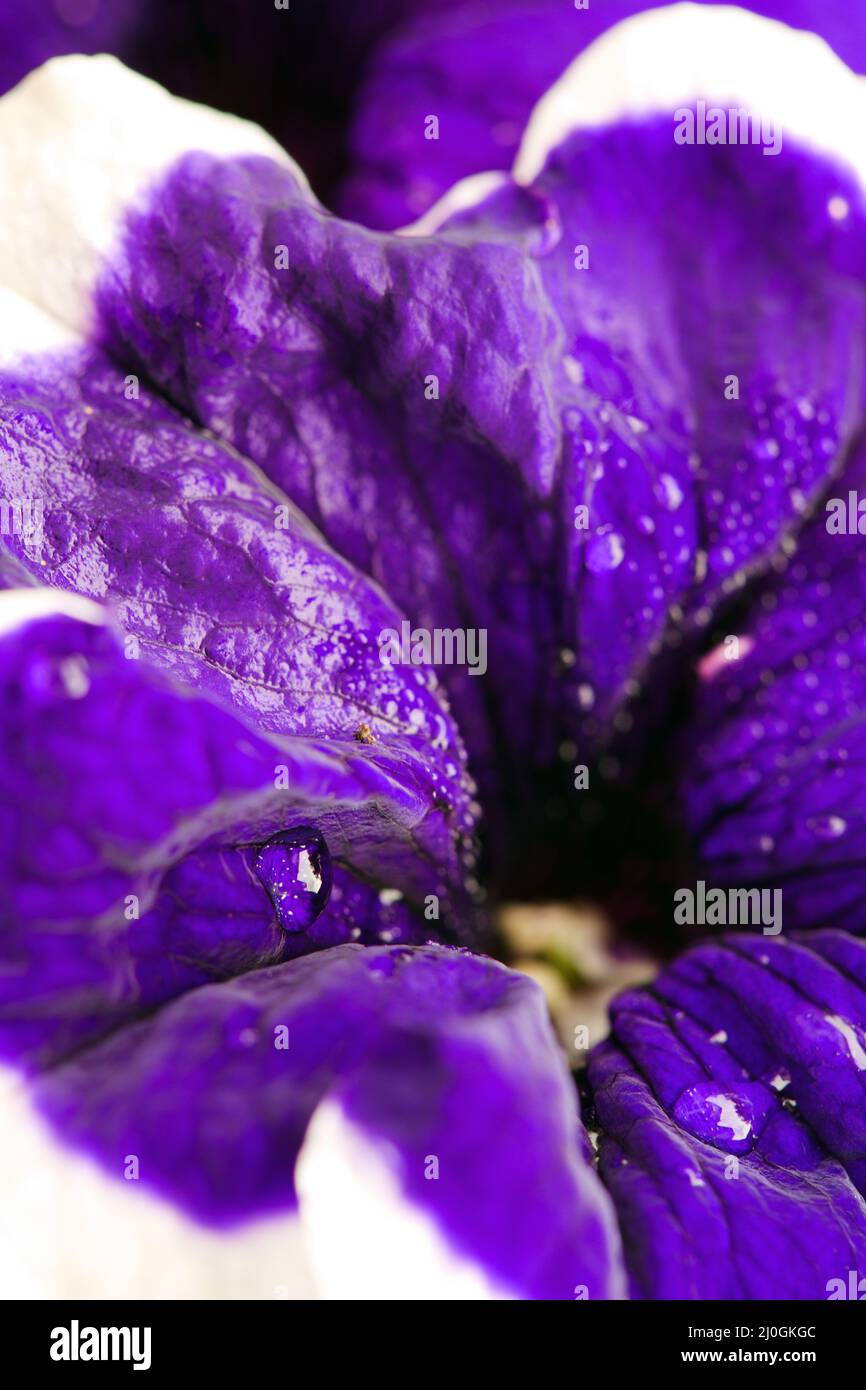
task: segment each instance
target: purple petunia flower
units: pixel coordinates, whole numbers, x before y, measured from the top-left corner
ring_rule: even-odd
[[[729,6],[612,4],[587,13],[537,1],[453,5],[383,5],[365,40],[392,32],[368,70],[350,144],[356,163],[328,212],[293,159],[261,128],[177,98],[111,57],[56,56],[0,99],[0,710],[0,1049],[15,1201],[0,1230],[21,1293],[305,1294],[345,1298],[822,1299],[866,1265],[866,910],[864,890],[862,531],[866,242],[864,35],[828,5]],[[627,941],[668,958],[655,980],[618,994],[605,1038],[570,984],[593,975],[550,902],[594,900],[614,926],[618,979]],[[153,15],[144,8],[92,40],[134,58]],[[89,1250],[64,1235],[60,1206],[89,1215]],[[65,47],[48,30],[8,72]],[[566,1052],[533,974],[549,985]]]

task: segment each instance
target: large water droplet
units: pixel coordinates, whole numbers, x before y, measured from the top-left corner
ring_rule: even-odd
[[[308,929],[322,912],[329,898],[332,884],[332,870],[330,854],[323,838],[315,828],[303,825],[278,833],[259,849],[255,861],[256,872],[272,901],[280,926],[287,932],[302,932]]]
[[[751,1148],[766,1119],[767,1113],[774,1100],[772,1093],[759,1083],[730,1084],[709,1081],[696,1084],[682,1092],[674,1106],[673,1117],[682,1127],[698,1138],[734,1154],[746,1152]]]

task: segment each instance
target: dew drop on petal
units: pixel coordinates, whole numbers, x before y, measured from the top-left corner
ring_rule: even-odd
[[[810,818],[806,823],[808,828],[817,838],[827,840],[837,839],[843,835],[847,829],[847,822],[841,817],[837,815],[826,815]]]
[[[529,254],[536,259],[540,259],[550,254],[558,245],[562,237],[563,229],[559,208],[551,198],[542,197],[538,208],[539,219],[530,237],[528,245]]]
[[[753,448],[753,454],[756,459],[760,461],[765,462],[778,458],[780,451],[779,445],[777,441],[771,437],[765,437],[757,441]]]
[[[662,474],[657,483],[655,489],[657,497],[668,510],[674,511],[679,508],[683,500],[683,492],[675,478],[668,474]]]
[[[617,569],[622,562],[625,554],[625,548],[622,536],[615,532],[606,532],[595,536],[587,548],[587,565],[590,571],[595,574],[603,574]]]
[[[697,1138],[733,1153],[741,1153],[751,1148],[774,1097],[768,1089],[756,1083],[747,1083],[733,1088],[723,1083],[709,1081],[695,1084],[682,1092],[674,1105],[673,1118],[685,1129]]]
[[[848,1054],[859,1071],[866,1071],[866,1048],[864,1048],[864,1035],[851,1023],[839,1015],[826,1015],[826,1020],[841,1036],[847,1049]]]
[[[255,870],[273,904],[279,924],[287,932],[303,932],[310,927],[326,906],[332,886],[332,869],[329,851],[323,837],[313,827],[301,825],[275,835],[260,848],[255,858]]]

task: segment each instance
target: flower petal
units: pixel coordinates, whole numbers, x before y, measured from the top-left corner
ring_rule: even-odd
[[[144,1022],[133,1025],[46,1075],[37,1085],[37,1104],[65,1133],[119,1176],[134,1155],[140,1182],[176,1200],[205,1222],[223,1225],[295,1205],[294,1167],[311,1119],[321,1121],[307,1166],[301,1214],[311,1207],[313,1241],[326,1238],[316,1184],[335,1174],[337,1187],[327,1189],[337,1212],[345,1213],[345,1185],[352,1181],[339,1153],[327,1153],[331,1138],[354,1141],[401,1192],[406,1216],[441,1244],[475,1285],[502,1295],[560,1298],[616,1296],[622,1291],[617,1238],[608,1202],[587,1160],[575,1094],[551,1031],[541,993],[533,983],[488,960],[438,948],[360,948],[346,946],[189,993]],[[382,1227],[371,1273],[387,1264],[389,1230]],[[341,1229],[338,1244],[345,1259],[353,1247],[353,1229]],[[361,1207],[376,1194],[355,1190]],[[409,1294],[414,1271],[401,1269]],[[319,1270],[330,1266],[320,1247]],[[365,1296],[378,1296],[374,1278]],[[363,1222],[363,1211],[346,1213]]]
[[[844,1280],[866,1259],[866,1203],[863,1199],[863,1101],[866,1084],[866,945],[838,933],[820,931],[802,943],[735,935],[697,947],[663,973],[650,990],[626,992],[612,1007],[613,1035],[591,1055],[589,1071],[600,1129],[600,1173],[616,1203],[635,1294],[650,1298],[826,1299],[834,1279]]]
[[[371,226],[393,229],[424,214],[459,179],[485,171],[509,169],[534,105],[580,53],[611,28],[636,13],[664,7],[664,0],[609,0],[579,8],[559,0],[472,0],[435,14],[411,17],[372,54],[350,134],[353,167],[336,200],[341,214]],[[821,35],[853,70],[866,73],[866,17],[844,0],[752,0],[742,8]],[[700,51],[711,52],[715,45],[672,45],[669,55],[683,67]],[[664,59],[663,46],[643,43],[643,68],[650,70]],[[606,84],[606,91],[621,96],[640,71],[633,69]],[[697,4],[732,14],[734,8],[700,0]],[[438,120],[435,139],[426,133],[431,115]]]
[[[560,642],[549,561],[559,523],[550,499],[561,435],[546,366],[548,339],[557,332],[525,254],[504,246],[466,247],[377,238],[331,218],[315,205],[299,171],[261,133],[176,102],[104,59],[51,63],[0,103],[0,125],[25,131],[38,122],[42,207],[26,207],[5,235],[20,290],[81,332],[90,331],[98,307],[102,342],[127,373],[156,384],[180,409],[261,466],[353,564],[374,578],[423,631],[448,640],[440,665],[479,775],[501,800],[503,780],[519,778],[525,752],[548,760],[555,745],[547,710]],[[37,247],[24,247],[27,224],[42,228],[49,198],[75,263],[46,271]],[[401,626],[381,607],[366,628],[373,661],[378,637]],[[229,451],[208,443],[223,470],[238,471]],[[487,649],[499,675],[495,694],[486,679]],[[88,198],[81,199],[85,149]],[[7,155],[10,178],[19,166]]]
[[[866,643],[862,611],[863,539],[858,530],[858,499],[866,496],[866,450],[859,444],[831,494],[758,594],[750,612],[733,615],[715,635],[719,645],[698,664],[693,697],[693,716],[681,744],[683,810],[702,872],[715,885],[780,889],[786,929],[839,925],[852,932],[866,933],[866,900],[862,885],[866,814],[862,767],[866,753],[863,709],[866,696]]]
[[[575,726],[590,740],[639,689],[651,658],[699,634],[719,608],[766,568],[844,460],[864,417],[862,280],[866,266],[865,167],[851,127],[866,115],[866,88],[816,39],[731,9],[718,14],[685,5],[623,24],[586,54],[537,109],[515,168],[524,189],[507,182],[477,205],[430,215],[418,229],[466,239],[521,238],[536,261],[548,301],[559,319],[564,470],[559,507],[571,524],[564,530],[564,580],[574,595],[571,644],[576,653],[570,690]],[[782,147],[773,155],[751,143],[682,145],[674,139],[677,101],[689,110],[695,89],[711,102],[781,119]],[[613,78],[622,70],[636,75],[624,107]],[[702,55],[696,75],[679,60],[684,47]],[[655,40],[660,63],[645,65],[646,46]],[[772,56],[776,76],[763,83]]]
[[[350,742],[264,736],[215,703],[175,686],[108,627],[98,607],[54,590],[25,589],[0,594],[0,668],[2,835],[0,878],[0,1045],[4,1054],[42,1065],[190,987],[345,940],[424,940],[433,932],[453,933],[467,910],[454,832],[444,801],[432,805],[428,763],[405,738],[372,749]],[[256,868],[260,844],[297,826],[332,866],[330,892],[303,896],[297,913],[286,914]],[[422,910],[436,902],[437,916]]]
[[[866,259],[866,227],[860,192],[849,175],[795,145],[775,159],[739,145],[684,149],[672,139],[670,118],[575,133],[555,148],[530,189],[508,183],[476,208],[451,217],[436,240],[378,237],[322,214],[285,158],[189,156],[153,186],[158,162],[133,127],[125,129],[126,203],[114,187],[114,133],[93,114],[120,89],[121,75],[90,62],[91,88],[81,121],[50,126],[41,143],[61,168],[80,137],[89,143],[100,229],[92,236],[72,183],[54,191],[83,254],[84,275],[58,292],[72,321],[89,323],[97,300],[105,343],[116,358],[140,369],[194,418],[255,460],[321,526],[332,545],[384,586],[422,631],[489,637],[489,678],[475,681],[483,666],[440,666],[494,818],[504,804],[530,806],[538,776],[570,737],[592,754],[640,686],[652,658],[700,628],[750,576],[762,572],[839,462],[863,416],[859,347],[865,326],[859,284]],[[728,96],[726,70],[743,23],[756,42],[745,77],[781,35],[801,87],[814,73],[844,86],[846,110],[863,108],[862,86],[811,39],[744,15],[724,23],[729,38],[710,76]],[[586,54],[584,71],[603,75],[638,40],[627,24],[602,53]],[[215,155],[242,145],[264,153],[263,138],[206,128]],[[540,163],[539,129],[564,130],[546,116],[528,132],[519,164]],[[79,60],[38,80],[75,91],[83,81]],[[695,30],[695,15],[655,16],[669,34]],[[732,297],[719,265],[735,263],[743,292]],[[589,271],[574,268],[577,237],[593,254]],[[593,105],[582,98],[569,121],[587,124]],[[720,34],[720,18],[700,13],[701,33]],[[32,293],[45,296],[54,278],[39,271]],[[127,106],[135,111],[140,79],[129,77]],[[841,199],[849,212],[843,227],[832,211]],[[645,100],[656,111],[663,98],[652,88]],[[8,99],[26,112],[26,90]],[[787,103],[790,73],[777,96]],[[811,324],[805,346],[797,323]]]
[[[555,329],[523,257],[505,247],[470,248],[378,239],[330,218],[298,198],[285,175],[272,166],[217,163],[196,156],[185,162],[161,189],[145,214],[130,220],[123,258],[106,277],[99,302],[113,354],[141,365],[187,412],[255,460],[322,529],[336,549],[382,585],[411,620],[411,631],[460,639],[443,651],[439,669],[491,806],[521,775],[521,764],[551,755],[548,709],[555,670],[557,619],[547,564],[557,528],[549,503],[559,437],[546,366],[546,342]],[[280,246],[287,248],[290,269],[274,269]]]

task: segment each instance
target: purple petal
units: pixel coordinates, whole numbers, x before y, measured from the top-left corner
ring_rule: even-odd
[[[698,664],[693,718],[682,742],[684,816],[696,847],[701,872],[715,885],[771,886],[781,891],[785,929],[837,925],[854,932],[866,932],[866,903],[862,883],[866,822],[862,769],[866,751],[863,711],[866,685],[862,604],[863,542],[858,530],[858,499],[866,494],[866,454],[860,446],[795,546],[792,542],[747,614],[732,617],[715,633],[719,646]]]
[[[710,620],[722,601],[763,569],[831,473],[860,423],[863,402],[855,352],[865,325],[858,284],[866,254],[862,202],[851,177],[793,145],[773,160],[752,146],[681,148],[667,118],[600,131],[577,131],[554,151],[531,189],[509,184],[480,207],[453,218],[436,240],[379,237],[326,216],[285,162],[190,155],[127,215],[124,251],[92,260],[106,342],[117,358],[144,369],[185,411],[257,462],[318,523],[336,549],[379,582],[425,632],[484,632],[489,640],[489,677],[476,681],[467,666],[441,666],[489,806],[529,805],[538,773],[571,736],[592,752],[639,689],[652,658]],[[733,297],[718,266],[735,260],[743,292]],[[589,271],[574,269],[577,236],[593,254]],[[798,63],[813,62],[811,40],[792,40]],[[45,143],[59,158],[68,136],[59,127]],[[723,394],[731,370],[741,382],[736,400]],[[805,346],[790,306],[812,328]],[[831,209],[844,201],[849,214],[841,223]]]
[[[264,736],[216,705],[174,685],[103,624],[100,612],[53,590],[9,591],[0,598],[0,616],[19,603],[23,622],[0,638],[0,701],[3,735],[0,781],[2,788],[0,1035],[3,1053],[43,1064],[189,987],[343,941],[422,940],[440,933],[453,934],[469,921],[452,815],[439,793],[433,803],[428,763],[407,739],[395,738],[380,746]],[[307,857],[277,879],[261,847],[290,832]]]
[[[149,657],[180,678],[239,707],[261,726],[283,733],[355,738],[367,727],[372,740],[402,733],[427,746],[433,765],[461,761],[461,743],[428,673],[388,668],[380,658],[375,636],[385,627],[399,626],[400,615],[381,594],[324,546],[314,529],[250,464],[217,441],[197,431],[142,384],[127,388],[125,375],[97,353],[85,350],[43,358],[0,373],[0,424],[3,448],[0,477],[5,498],[34,497],[43,507],[39,533],[5,536],[5,545],[33,575],[87,596],[111,600],[127,633],[136,638]]]
[[[139,27],[142,11],[148,9],[147,0],[102,0],[96,5],[84,0],[24,0],[4,0],[0,21],[0,93],[8,91],[30,71],[54,56],[70,53],[121,52],[127,48]]]
[[[562,402],[563,474],[556,502],[573,525],[562,529],[561,590],[570,595],[569,611],[562,616],[571,666],[559,698],[562,734],[569,728],[585,752],[613,729],[628,735],[635,716],[623,706],[644,691],[656,706],[670,695],[673,653],[711,629],[713,619],[749,579],[766,573],[856,438],[864,411],[859,355],[865,327],[859,277],[866,266],[866,225],[860,192],[848,177],[800,152],[787,149],[777,162],[739,146],[701,150],[701,161],[673,144],[667,123],[577,135],[553,159],[531,192],[494,194],[480,211],[462,215],[445,230],[454,236],[503,235],[530,226],[535,199],[535,220],[579,229],[580,240],[595,249],[587,273],[574,270],[574,234],[566,232],[539,260],[539,272],[560,315],[566,372],[572,367],[577,380],[559,387]],[[716,269],[729,253],[735,257],[742,295],[731,296]],[[836,196],[851,210],[843,229],[827,210]],[[740,380],[737,400],[726,400],[723,384],[731,371]],[[767,230],[784,227],[784,249]],[[805,344],[798,323],[813,325]]]
[[[405,890],[417,853],[442,863],[451,882],[458,849],[467,867],[472,855],[473,804],[462,743],[430,671],[385,665],[376,644],[380,630],[399,626],[400,616],[377,589],[326,548],[315,530],[248,462],[210,436],[199,432],[137,380],[131,395],[127,376],[90,348],[35,358],[0,373],[0,485],[6,498],[36,498],[42,509],[38,530],[4,536],[4,546],[31,575],[87,596],[110,601],[125,631],[127,644],[184,684],[234,707],[260,730],[291,737],[337,740],[344,754],[369,748],[387,797],[416,808],[421,797],[431,820],[420,845],[392,846],[377,817],[379,851],[355,862],[382,887]],[[352,860],[354,852],[341,834],[340,856]]]
[[[146,213],[130,217],[123,258],[106,276],[99,302],[111,352],[147,371],[191,415],[255,460],[317,524],[338,551],[379,582],[411,619],[412,631],[469,633],[466,660],[439,668],[491,803],[505,780],[520,777],[519,763],[551,756],[553,735],[547,711],[556,677],[557,618],[548,561],[558,527],[549,502],[560,436],[546,357],[555,326],[526,258],[504,246],[465,247],[377,237],[328,217],[299,195],[291,175],[266,161],[222,162],[191,155],[156,193]],[[274,267],[283,246],[289,267]]]
[[[100,298],[112,350],[144,365],[186,410],[256,460],[317,521],[336,548],[382,583],[424,629],[477,627],[489,633],[491,701],[467,670],[441,670],[492,802],[509,755],[517,766],[545,762],[575,723],[591,738],[604,728],[682,621],[698,625],[769,558],[830,473],[860,421],[863,402],[855,352],[865,320],[854,277],[866,260],[866,230],[858,193],[846,175],[793,149],[776,162],[743,147],[701,149],[699,162],[674,143],[668,122],[576,135],[558,150],[531,191],[508,188],[447,225],[439,241],[376,238],[327,217],[293,192],[289,175],[264,164],[239,166],[190,158],[128,228],[125,263],[114,267]],[[733,298],[716,272],[720,257],[735,256],[743,293]],[[574,228],[594,253],[586,275],[574,268]],[[853,209],[843,231],[826,208],[844,196]],[[807,345],[790,322],[792,306],[814,329]],[[740,395],[726,400],[725,381],[736,368]],[[289,267],[275,270],[272,251],[285,246]]]
[[[866,1259],[866,1203],[863,1199],[863,1104],[866,1085],[866,946],[839,933],[821,932],[804,944],[737,936],[695,948],[667,970],[649,990],[627,992],[612,1006],[613,1036],[591,1055],[589,1072],[600,1128],[600,1173],[616,1204],[635,1295],[650,1298],[820,1299]]]
[[[180,1203],[204,1221],[221,1225],[295,1205],[294,1168],[310,1120],[324,1102],[329,1116],[399,1185],[407,1221],[422,1217],[458,1258],[480,1268],[488,1284],[510,1296],[563,1298],[620,1296],[622,1290],[617,1237],[606,1197],[589,1163],[574,1090],[549,1026],[541,993],[534,984],[489,960],[435,948],[356,948],[347,946],[193,992],[48,1073],[37,1085],[37,1104],[65,1133],[119,1177],[134,1155],[141,1182]],[[316,1160],[324,1172],[340,1155],[324,1154],[320,1124]],[[351,1231],[341,1232],[344,1248],[351,1245]]]
[[[362,88],[351,134],[352,169],[336,200],[341,214],[374,227],[394,228],[414,221],[461,178],[490,170],[508,170],[535,104],[583,50],[610,28],[633,14],[663,6],[665,0],[605,0],[578,11],[566,0],[472,0],[438,14],[411,18],[375,52]],[[743,8],[822,35],[853,70],[866,73],[866,17],[844,0],[753,0]],[[431,114],[439,121],[435,139],[424,133]]]

